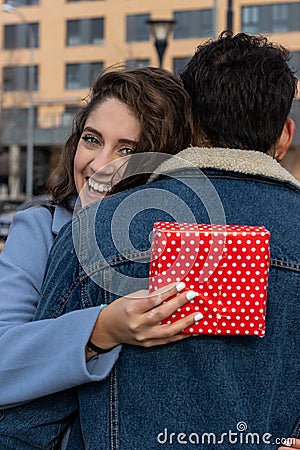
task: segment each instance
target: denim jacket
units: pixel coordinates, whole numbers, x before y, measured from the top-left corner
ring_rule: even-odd
[[[158,169],[149,184],[111,197],[83,209],[58,238],[52,252],[38,313],[42,317],[54,317],[69,311],[112,302],[119,296],[148,286],[149,258],[153,223],[159,220],[168,221],[254,225],[264,225],[271,233],[271,263],[269,279],[265,337],[247,336],[194,336],[179,342],[160,347],[146,348],[124,345],[120,356],[109,376],[103,381],[86,384],[77,389],[81,431],[77,420],[70,439],[69,449],[121,450],[201,448],[214,449],[267,449],[282,444],[280,440],[299,430],[300,404],[299,364],[300,332],[300,250],[299,229],[300,207],[300,183],[270,157],[259,152],[228,149],[208,149],[190,148],[182,152]]]

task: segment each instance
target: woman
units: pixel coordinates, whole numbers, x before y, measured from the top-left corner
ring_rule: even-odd
[[[174,154],[190,143],[191,135],[189,98],[176,78],[165,70],[150,67],[146,68],[117,70],[101,74],[92,89],[90,101],[76,116],[72,132],[63,149],[60,165],[52,178],[51,187],[53,212],[43,206],[30,208],[15,215],[8,239],[0,257],[0,346],[1,350],[0,373],[0,395],[2,423],[8,418],[8,407],[82,384],[103,379],[110,371],[118,356],[120,347],[116,347],[109,351],[109,342],[126,343],[149,346],[172,342],[184,338],[178,332],[195,321],[193,315],[161,330],[157,325],[162,318],[167,316],[187,301],[184,294],[176,295],[184,286],[172,287],[165,293],[159,292],[154,296],[149,296],[147,291],[140,291],[134,303],[126,296],[115,302],[117,308],[116,325],[111,324],[114,336],[101,335],[100,319],[102,306],[73,312],[56,319],[32,321],[39,303],[39,295],[48,256],[53,240],[63,225],[71,219],[75,195],[79,193],[82,208],[110,193],[113,183],[117,182],[121,166],[127,165],[128,155],[139,152],[157,152]],[[131,185],[141,182],[143,177],[131,177]],[[175,297],[166,304],[160,303],[170,297]],[[13,429],[17,428],[15,423],[9,420]],[[153,313],[158,318],[153,325]]]

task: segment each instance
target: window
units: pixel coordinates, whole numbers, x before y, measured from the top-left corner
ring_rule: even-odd
[[[293,51],[295,52],[291,52],[291,58],[289,62],[289,65],[294,72],[295,70],[295,75],[300,81],[300,51]]]
[[[39,23],[30,23],[26,24],[4,25],[4,48],[6,49],[31,48],[31,43],[30,41],[31,37],[30,33],[32,33],[33,40],[35,49],[39,47]]]
[[[141,14],[137,15],[128,15],[126,18],[126,41],[128,42],[149,41],[149,30],[146,23],[150,18],[150,14]]]
[[[74,106],[72,105],[68,106],[69,105],[65,106],[65,112],[62,114],[61,119],[61,126],[68,127],[71,125],[75,115],[81,109],[80,106]]]
[[[180,73],[183,69],[190,59],[192,57],[179,57],[177,58],[173,58],[173,71],[175,75],[179,75]]]
[[[92,62],[90,63],[82,63],[66,64],[66,89],[81,89],[90,87],[93,82],[94,82],[96,78],[103,69],[103,62]]]
[[[94,45],[103,44],[104,36],[104,18],[90,18],[92,19],[70,20],[67,21],[67,34],[66,43],[68,46],[89,45]]]
[[[66,44],[69,46],[81,45],[80,26],[80,20],[70,20],[72,21],[67,21],[67,40]]]
[[[271,11],[272,13],[272,31],[275,32],[285,32],[289,31],[288,24],[288,5],[286,4],[280,4],[276,5],[271,5],[272,7]]]
[[[68,114],[72,115],[73,117],[77,114],[76,113],[80,111],[81,107],[79,106],[70,105],[66,105],[65,108],[65,113]]]
[[[12,91],[29,91],[30,88],[29,83],[29,66],[11,66],[3,68],[3,87],[5,92]],[[34,77],[32,90],[37,91],[39,86],[38,75],[38,66],[34,66]]]
[[[259,32],[259,8],[255,6],[251,6],[253,7],[246,7],[242,8],[242,23],[243,31],[246,33],[250,33],[254,34]]]
[[[213,28],[213,11],[210,9],[206,10],[202,10],[180,11],[174,13],[174,18],[175,22],[174,29],[174,39],[181,39],[199,37],[209,36],[213,36],[214,32]]]
[[[16,127],[14,126],[22,127],[26,128],[27,127],[28,119],[27,120],[28,113],[28,109],[26,108],[5,108],[2,112],[2,121],[4,126],[7,127]],[[34,107],[34,127],[38,126],[37,125],[38,112],[36,107]]]
[[[139,67],[145,67],[149,66],[150,62],[150,60],[148,59],[127,59],[125,65],[130,68]]]
[[[12,0],[14,1],[9,0],[5,2],[3,0],[3,3],[11,4],[10,5],[15,7],[24,6],[37,5],[41,2],[38,0]]]
[[[242,7],[242,31],[250,33],[278,33],[296,31],[300,30],[300,23],[299,19],[300,15],[300,2],[290,3],[281,3],[256,6],[248,6]]]

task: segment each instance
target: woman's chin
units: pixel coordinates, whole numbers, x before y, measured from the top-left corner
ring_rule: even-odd
[[[82,207],[84,207],[90,204],[98,201],[103,199],[105,195],[104,193],[99,193],[93,192],[87,191],[89,192],[82,192],[80,196]]]

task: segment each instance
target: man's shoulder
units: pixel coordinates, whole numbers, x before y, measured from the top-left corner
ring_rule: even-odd
[[[137,204],[136,202],[141,200],[147,198],[147,192],[149,196],[155,195],[154,191],[157,191],[157,195],[163,189],[168,189],[168,182],[165,180],[159,180],[133,188],[127,190],[104,198],[85,207],[76,215],[80,218],[83,216],[93,216],[101,211],[101,213],[113,211],[117,208],[122,204],[126,205],[134,203]]]

